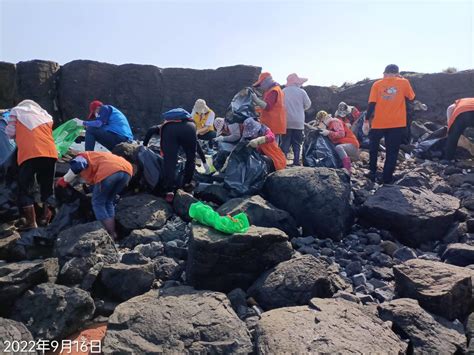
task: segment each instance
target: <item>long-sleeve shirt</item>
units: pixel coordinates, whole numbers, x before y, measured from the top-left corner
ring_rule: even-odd
[[[241,134],[240,127],[239,123],[232,123],[234,124],[230,124],[226,127],[229,133],[228,135],[224,135],[221,137],[223,137],[222,141],[225,142],[231,143],[238,142],[241,138]]]
[[[104,105],[100,107],[100,108],[98,116],[96,120],[86,121],[83,122],[84,126],[95,127],[100,127],[104,125],[108,124],[110,116],[111,116],[112,112],[112,107],[108,105]]]
[[[309,97],[305,91],[299,87],[295,86],[288,86],[283,89],[284,95],[284,102],[286,111],[287,125],[287,129],[295,129],[302,130],[304,129],[305,115],[305,111],[311,107],[311,101]]]

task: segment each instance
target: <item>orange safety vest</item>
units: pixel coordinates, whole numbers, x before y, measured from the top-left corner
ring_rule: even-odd
[[[122,171],[132,176],[133,172],[133,168],[131,164],[123,158],[108,152],[85,152],[78,155],[84,157],[88,162],[88,167],[79,173],[80,175],[88,184],[93,185],[99,183],[116,172]]]
[[[463,99],[456,100],[455,103],[455,107],[452,114],[448,121],[448,131],[458,116],[462,113],[470,111],[474,111],[474,98],[461,98]]]
[[[286,129],[287,125],[286,118],[286,111],[284,105],[284,93],[279,85],[273,87],[264,94],[265,102],[269,94],[273,91],[277,91],[277,100],[274,106],[270,110],[262,109],[261,112],[260,121],[265,125],[270,128],[275,135],[286,134]]]
[[[49,158],[58,158],[58,152],[57,152],[52,132],[53,123],[45,123],[36,127],[31,131],[18,120],[16,121],[16,141],[18,149],[18,155],[17,160],[19,165],[28,160],[34,158],[42,157]]]
[[[273,141],[273,142],[260,145],[259,148],[263,154],[267,156],[272,159],[275,169],[276,170],[281,170],[286,168],[286,158],[283,152],[275,141]]]

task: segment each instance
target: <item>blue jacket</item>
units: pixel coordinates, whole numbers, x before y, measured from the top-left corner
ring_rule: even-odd
[[[84,126],[97,127],[102,127],[106,130],[117,134],[121,136],[126,137],[130,140],[133,140],[133,135],[130,126],[126,117],[120,110],[111,105],[103,105],[100,109],[98,115],[94,121],[84,121]]]

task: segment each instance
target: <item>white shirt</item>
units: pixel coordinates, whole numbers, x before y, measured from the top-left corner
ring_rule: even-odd
[[[305,115],[305,111],[311,107],[311,101],[306,92],[302,88],[295,86],[288,86],[283,89],[284,95],[284,102],[286,111],[287,123],[287,129],[295,129],[302,130],[304,129]]]

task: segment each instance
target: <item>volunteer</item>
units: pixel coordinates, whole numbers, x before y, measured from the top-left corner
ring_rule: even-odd
[[[74,119],[77,123],[86,127],[85,144],[85,151],[94,151],[96,142],[99,143],[109,150],[112,151],[117,144],[133,140],[133,135],[128,121],[125,115],[118,109],[111,105],[104,105],[101,101],[95,100],[90,103],[89,108],[90,112],[87,121],[83,121],[79,119]]]
[[[342,121],[350,128],[354,123],[360,116],[361,114],[359,110],[354,106],[350,106],[348,105],[344,102],[340,102],[338,106],[338,108],[335,113],[335,117],[341,120]]]
[[[316,122],[320,128],[322,123],[323,128],[320,135],[327,136],[335,145],[335,149],[339,157],[341,158],[343,167],[351,175],[351,161],[355,161],[359,159],[359,142],[349,127],[340,120],[332,117],[326,111],[318,111],[316,118]]]
[[[305,111],[311,107],[311,101],[306,92],[301,87],[308,79],[304,78],[300,78],[297,74],[293,73],[288,76],[286,85],[283,90],[284,96],[284,106],[286,110],[286,132],[282,139],[281,148],[286,157],[289,151],[291,145],[294,156],[293,165],[300,165],[300,156],[301,148],[304,138]]]
[[[286,134],[287,125],[286,120],[286,113],[284,105],[284,94],[279,84],[274,81],[270,73],[266,72],[260,74],[259,78],[252,86],[263,93],[263,99],[261,99],[254,93],[252,93],[252,100],[256,106],[261,107],[260,116],[260,121],[272,131],[275,136],[275,139],[278,145],[281,143],[281,136]]]
[[[21,231],[36,228],[37,224],[34,203],[34,192],[35,178],[39,185],[41,201],[43,205],[42,215],[38,222],[42,225],[48,224],[53,216],[54,200],[53,189],[55,166],[58,156],[52,132],[53,118],[38,104],[31,100],[24,100],[10,111],[8,124],[5,129],[5,133],[11,138],[15,138],[17,147],[18,176],[19,196],[19,205],[22,209],[26,222],[20,226]]]
[[[56,182],[57,186],[65,188],[79,175],[87,184],[93,185],[92,206],[96,219],[100,221],[111,237],[116,241],[117,235],[115,224],[115,207],[116,197],[128,184],[133,174],[133,169],[131,164],[123,158],[115,155],[109,152],[85,152],[79,154],[69,162],[70,168],[66,174]]]
[[[464,98],[457,100],[447,108],[448,132],[448,136],[446,146],[445,156],[447,160],[453,160],[455,155],[459,138],[467,127],[474,127],[474,98]]]
[[[206,101],[202,99],[197,99],[192,110],[191,115],[195,123],[196,127],[197,136],[199,140],[212,141],[216,137],[216,133],[213,125],[215,117],[215,113],[207,106]]]
[[[214,127],[216,131],[217,136],[214,141],[217,143],[217,151],[213,159],[213,165],[216,170],[220,170],[224,166],[226,158],[227,158],[233,149],[240,140],[241,138],[241,125],[238,123],[234,123],[230,124],[226,122],[224,118],[217,117],[214,121]]]
[[[368,121],[374,116],[371,125],[371,129],[369,134],[370,144],[370,168],[369,177],[372,181],[376,181],[377,165],[377,158],[380,140],[385,137],[386,157],[383,172],[383,183],[388,184],[393,183],[393,175],[396,165],[401,142],[406,130],[407,124],[407,120],[406,99],[410,101],[414,100],[415,94],[408,80],[400,76],[398,65],[391,64],[386,67],[384,72],[383,79],[377,81],[373,84],[370,92],[368,109],[364,124],[367,128]]]
[[[247,146],[254,148],[271,159],[276,170],[286,169],[286,159],[283,153],[276,143],[274,134],[269,128],[252,118],[247,118],[243,124],[242,139],[250,140]]]

